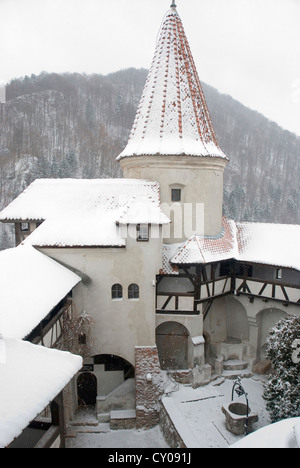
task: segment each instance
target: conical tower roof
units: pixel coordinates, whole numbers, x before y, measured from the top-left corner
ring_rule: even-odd
[[[180,155],[206,157],[213,157],[228,159],[219,147],[208,110],[205,98],[181,20],[177,12],[176,7],[172,7],[166,14],[163,20],[152,63],[133,125],[127,146],[118,158],[147,155]]]

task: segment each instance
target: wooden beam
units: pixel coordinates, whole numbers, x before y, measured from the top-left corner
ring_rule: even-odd
[[[258,294],[259,296],[262,295],[262,294],[266,288],[268,284],[269,283],[264,283],[264,284]]]
[[[162,310],[164,310],[167,306],[171,300],[173,296],[169,296],[165,302],[162,307]]]
[[[156,314],[169,315],[184,315],[191,316],[200,315],[200,313],[197,309],[196,313],[194,310],[168,310],[156,309]]]
[[[289,301],[289,297],[286,291],[284,286],[281,286],[281,289],[283,293],[286,300]]]
[[[161,291],[156,294],[159,296],[167,296],[190,297],[194,297],[194,292],[183,292],[165,291]]]

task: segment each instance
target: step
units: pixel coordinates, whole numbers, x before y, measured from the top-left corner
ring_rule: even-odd
[[[223,369],[227,371],[245,370],[248,366],[248,363],[244,361],[236,360],[229,360],[223,362]]]
[[[99,422],[95,413],[95,409],[85,408],[78,408],[75,413],[70,423],[71,426],[97,426]]]
[[[110,419],[110,413],[99,413],[97,414],[97,418],[99,422],[100,423],[109,423]]]
[[[243,378],[249,378],[253,376],[253,372],[252,372],[248,369],[245,369],[241,370],[224,370],[222,374],[222,376],[226,379],[234,380],[238,378],[238,377]]]
[[[111,411],[110,414],[110,427],[112,430],[123,429],[130,429],[135,428],[136,416],[136,411],[133,409],[129,409],[125,410],[121,410]]]

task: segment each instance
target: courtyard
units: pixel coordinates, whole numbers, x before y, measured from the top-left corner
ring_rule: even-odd
[[[221,378],[209,384],[195,389],[189,386],[171,382],[163,399],[168,401],[168,407],[173,408],[171,414],[178,430],[186,434],[185,441],[189,444],[189,448],[227,448],[244,437],[233,434],[226,429],[225,417],[222,411],[222,405],[230,402],[234,380]],[[68,429],[66,444],[67,448],[169,448],[164,438],[161,428],[157,426],[149,430],[132,429],[126,430],[111,430],[109,423],[99,423],[94,414],[86,408],[76,415]],[[271,423],[262,395],[265,376],[255,374],[250,377],[241,380],[244,389],[247,394],[251,410],[258,414],[258,422],[253,425],[255,431]],[[240,397],[235,394],[234,400],[245,402],[245,395]]]

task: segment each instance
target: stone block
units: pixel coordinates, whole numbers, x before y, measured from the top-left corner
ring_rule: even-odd
[[[252,370],[254,373],[261,374],[266,374],[270,371],[271,367],[271,361],[267,360],[263,360],[258,362],[253,366]]]

